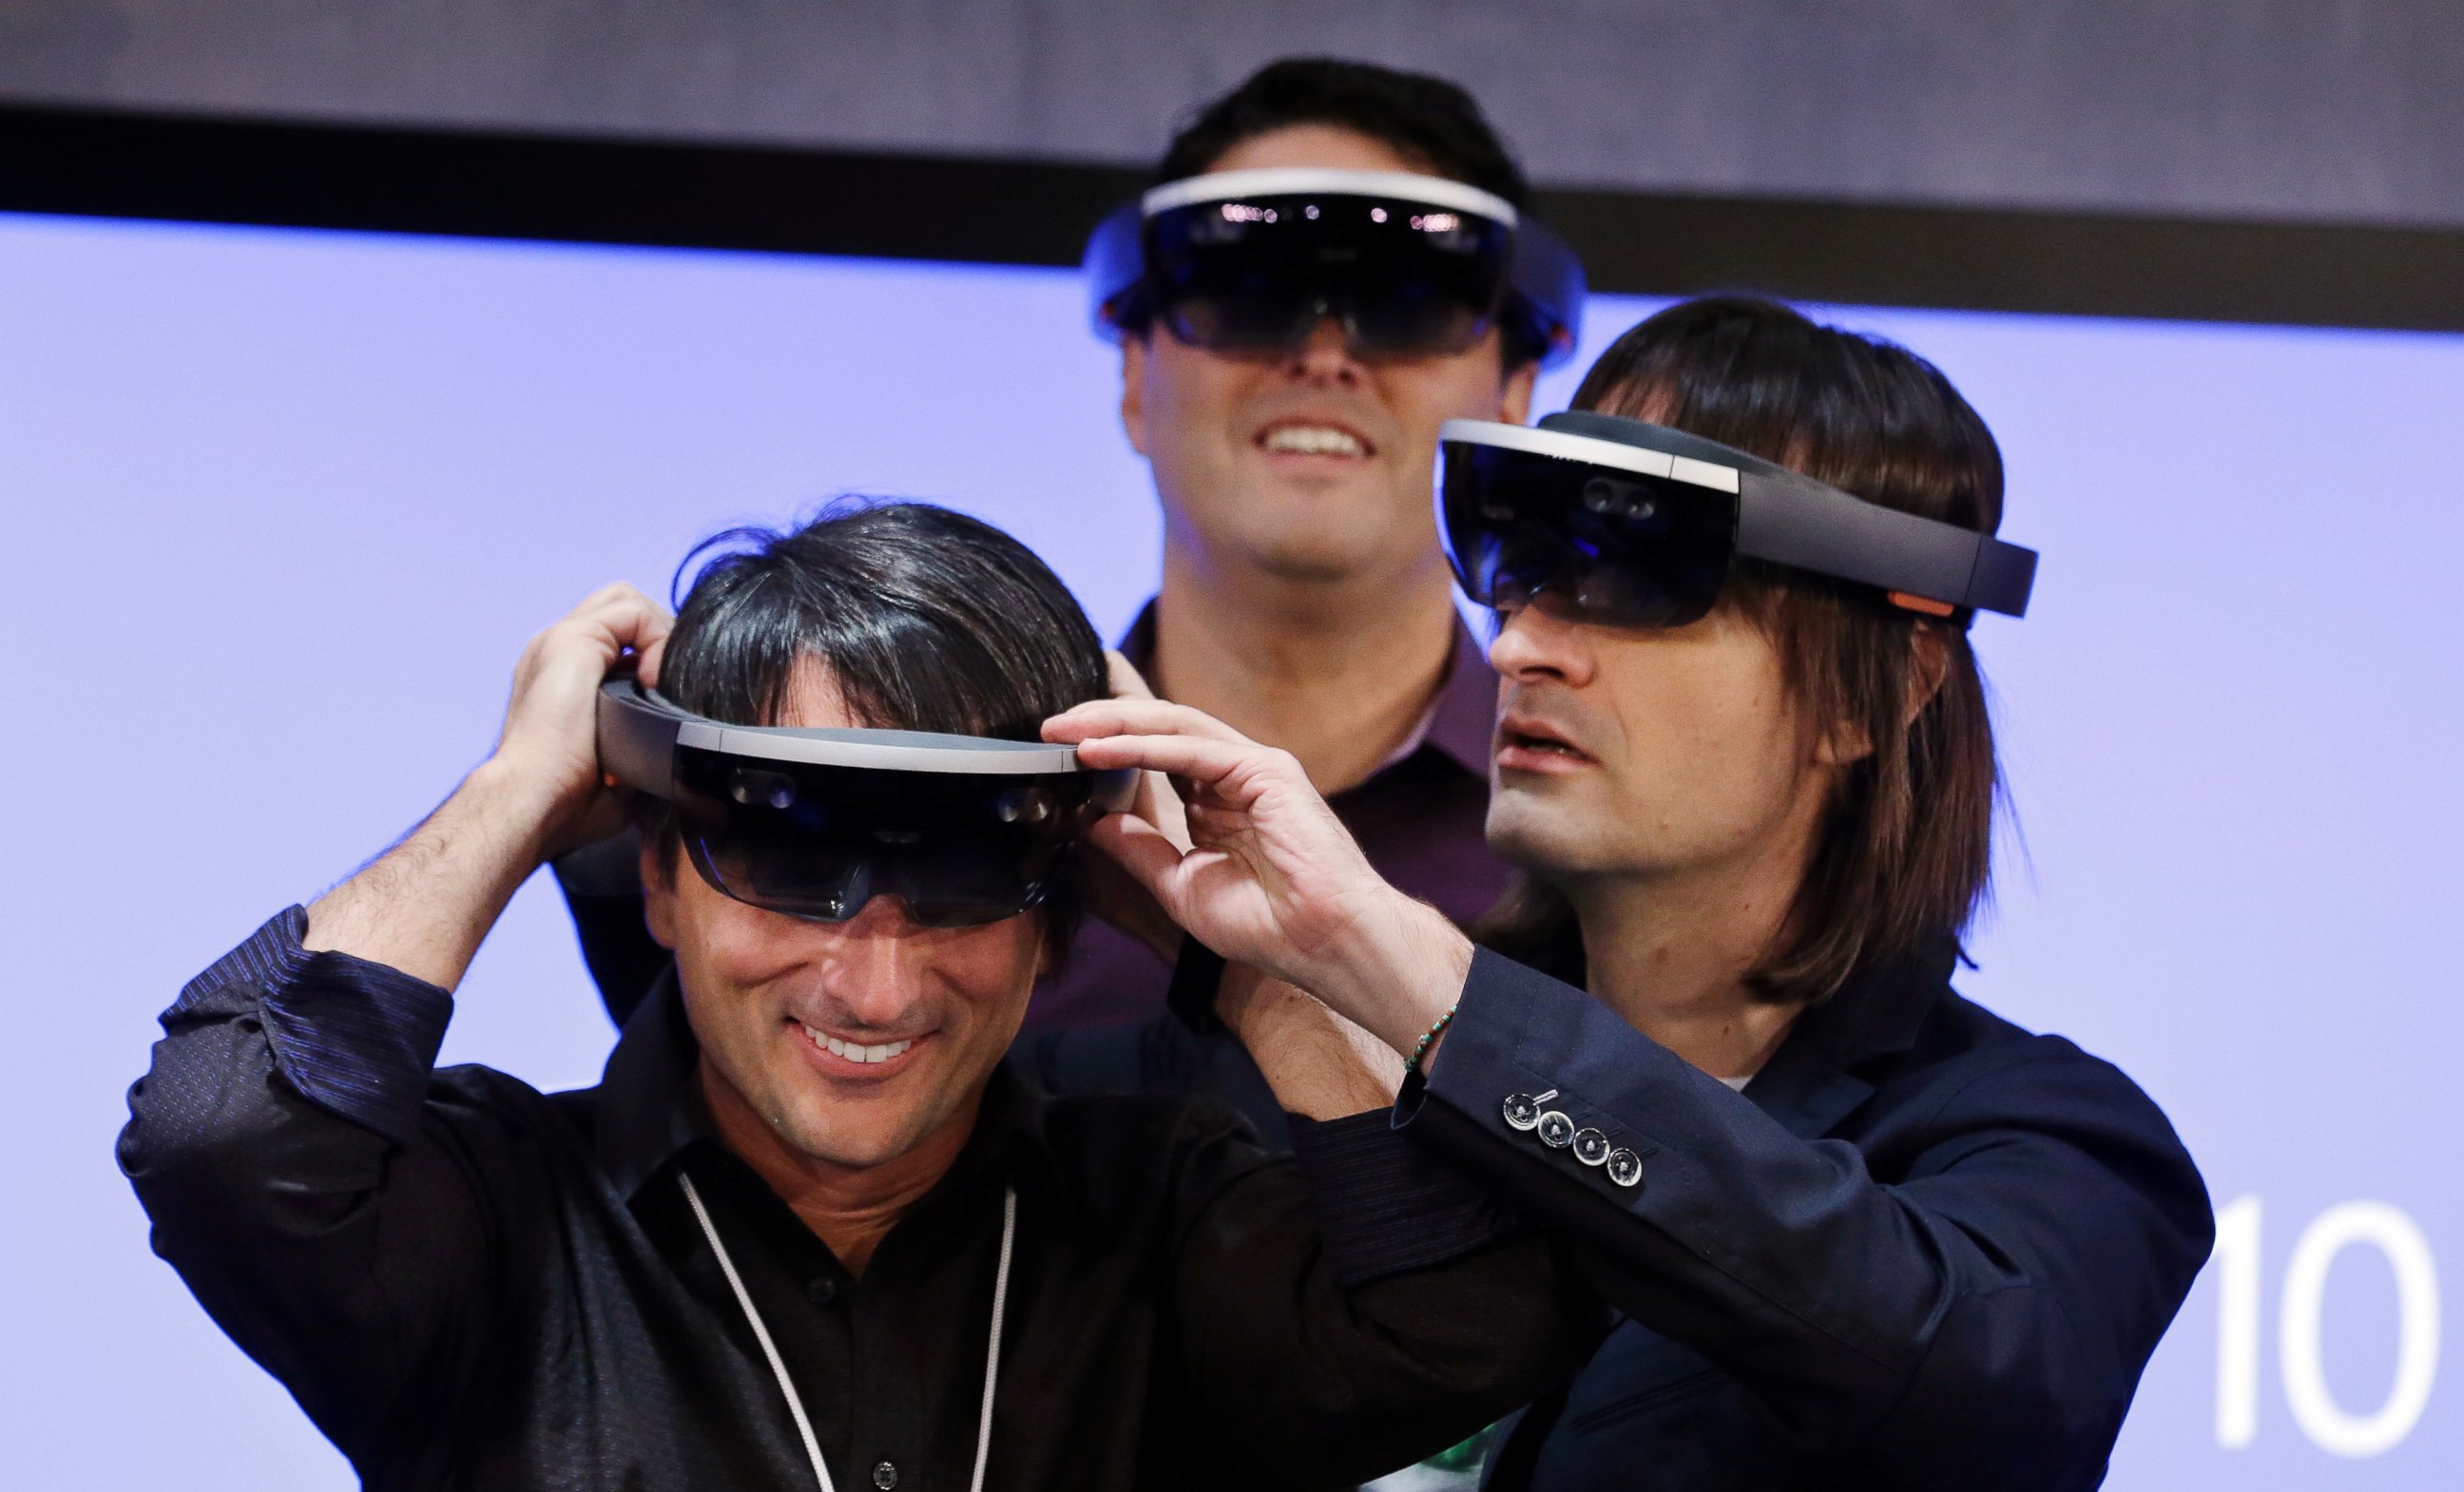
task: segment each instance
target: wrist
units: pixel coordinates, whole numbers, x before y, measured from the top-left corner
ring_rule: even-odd
[[[488,826],[490,837],[515,857],[526,861],[525,872],[546,858],[546,848],[556,837],[568,796],[554,780],[552,776],[500,751],[474,767],[448,801],[459,817]]]
[[[1410,1055],[1432,1025],[1458,1001],[1472,962],[1472,944],[1453,923],[1433,907],[1397,892],[1381,915],[1363,921],[1310,992],[1371,1033],[1399,1055]]]

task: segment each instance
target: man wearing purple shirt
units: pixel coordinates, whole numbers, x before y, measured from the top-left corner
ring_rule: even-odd
[[[1121,419],[1130,441],[1150,461],[1165,523],[1161,586],[1121,646],[1154,691],[1293,753],[1385,878],[1463,922],[1488,910],[1508,879],[1483,838],[1496,675],[1459,618],[1429,510],[1438,427],[1451,417],[1525,421],[1541,349],[1503,318],[1465,351],[1398,358],[1362,357],[1330,318],[1299,351],[1234,354],[1192,346],[1160,322],[1123,326]],[[1296,167],[1410,172],[1466,184],[1519,205],[1527,194],[1522,174],[1465,91],[1443,80],[1344,61],[1290,59],[1269,65],[1199,113],[1176,137],[1157,172],[1161,182],[1227,170]],[[1066,1090],[1166,1087],[1212,1091],[1238,1104],[1272,1143],[1284,1140],[1283,1113],[1237,1042],[1190,1030],[1165,1014],[1171,967],[1143,942],[1090,921],[1062,969],[1038,989],[1019,1055],[1046,1086]],[[620,1022],[666,962],[643,933],[628,845],[618,853],[577,856],[558,866],[594,976]]]

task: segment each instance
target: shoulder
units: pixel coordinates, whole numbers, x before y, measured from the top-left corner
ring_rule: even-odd
[[[1864,1075],[1876,1084],[1875,1105],[1928,1129],[1976,1131],[2020,1130],[2050,1132],[2099,1152],[2131,1150],[2189,1173],[2190,1159],[2163,1109],[2126,1072],[2062,1036],[2031,1031],[1947,989],[1928,1011],[1907,1049],[1876,1063]]]

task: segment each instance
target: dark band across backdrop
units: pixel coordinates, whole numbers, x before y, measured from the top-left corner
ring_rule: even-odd
[[[1149,184],[1144,170],[1116,165],[229,119],[0,104],[0,210],[1048,266],[1078,265],[1093,224]],[[1544,188],[1533,209],[1573,246],[1597,291],[1669,296],[1733,289],[1825,302],[2370,328],[2464,331],[2464,230]]]
[[[0,534],[24,630],[11,689],[43,725],[0,736],[11,843],[6,896],[31,1060],[0,1102],[25,1205],[1,1228],[0,1485],[342,1486],[346,1469],[144,1250],[144,1222],[109,1160],[126,1081],[180,977],[406,823],[493,738],[508,646],[612,577],[662,591],[675,553],[731,519],[775,519],[850,488],[948,499],[1003,524],[1048,557],[1111,635],[1151,587],[1156,530],[1147,481],[1111,423],[1115,355],[1087,337],[1076,262],[1094,216],[1136,190],[1135,174],[1096,168],[0,111]],[[1736,285],[1903,308],[1832,311],[1937,360],[1994,424],[2010,467],[2010,534],[2049,557],[2025,625],[1985,615],[1972,635],[1998,691],[2025,842],[1960,987],[2004,1014],[2112,1055],[2165,1103],[2215,1189],[2218,1254],[2151,1369],[2117,1456],[2114,1486],[2431,1488],[2464,1457],[2454,1354],[2440,1333],[2464,1233],[2449,1152],[2464,1120],[2443,1053],[2462,1034],[2446,941],[2464,804],[2448,759],[2459,733],[2450,557],[2464,541],[2448,438],[2464,392],[2457,235],[1552,193],[1541,210],[1584,254],[1597,289],[1575,358],[1545,380],[1535,408],[1560,409],[1588,357],[1668,293]],[[447,1060],[490,1060],[547,1088],[593,1082],[609,1039],[552,888],[532,886],[464,985]]]

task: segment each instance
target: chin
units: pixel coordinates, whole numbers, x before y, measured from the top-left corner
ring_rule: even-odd
[[[1332,520],[1322,513],[1291,513],[1288,520],[1253,533],[1248,547],[1258,567],[1285,581],[1308,583],[1330,583],[1349,580],[1376,569],[1397,546],[1382,535]]]
[[[886,1129],[865,1116],[808,1111],[797,1115],[782,1136],[796,1151],[817,1161],[850,1170],[864,1170],[889,1163],[913,1151],[922,1140],[924,1134]]]
[[[1489,848],[1501,858],[1525,870],[1544,876],[1578,872],[1590,867],[1589,838],[1582,818],[1570,805],[1533,801],[1529,794],[1499,790],[1492,797],[1485,830]]]

